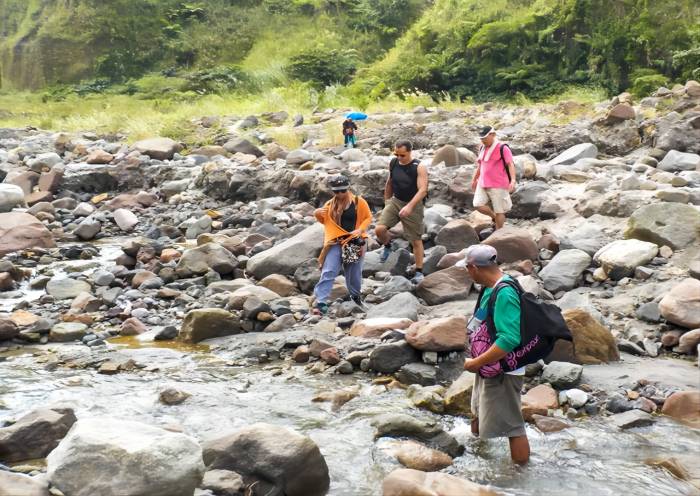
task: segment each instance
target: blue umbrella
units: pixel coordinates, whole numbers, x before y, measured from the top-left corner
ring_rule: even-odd
[[[346,118],[349,118],[355,120],[363,120],[367,119],[368,116],[366,114],[359,112],[351,112],[346,115]]]

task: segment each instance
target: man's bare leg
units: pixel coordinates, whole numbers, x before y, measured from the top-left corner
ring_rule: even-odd
[[[418,239],[411,242],[415,259],[416,268],[421,270],[423,269],[424,255],[424,249],[422,239]]]
[[[386,226],[382,225],[377,225],[375,229],[375,234],[377,238],[381,245],[385,245],[389,243],[391,239],[390,235]]]
[[[506,218],[505,214],[500,213],[496,213],[495,215],[494,213],[495,229],[497,230],[502,228],[505,224],[505,218]]]
[[[483,214],[488,216],[493,220],[495,221],[496,215],[492,209],[487,205],[483,205],[485,206],[481,206],[477,207],[477,211],[478,211]]]
[[[509,442],[511,454],[512,461],[517,464],[522,465],[526,464],[529,460],[530,454],[530,448],[527,436],[523,435],[509,438]]]

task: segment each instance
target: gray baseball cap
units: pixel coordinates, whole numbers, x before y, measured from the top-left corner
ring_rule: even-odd
[[[464,265],[470,264],[479,267],[485,267],[497,265],[497,258],[498,256],[497,251],[493,246],[482,244],[474,245],[468,247],[464,261]]]

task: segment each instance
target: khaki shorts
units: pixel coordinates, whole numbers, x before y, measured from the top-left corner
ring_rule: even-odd
[[[492,206],[494,213],[500,214],[504,214],[510,211],[512,207],[512,203],[508,189],[498,188],[483,188],[482,186],[478,185],[475,192],[473,203],[473,207],[485,206],[490,202]]]
[[[385,202],[385,206],[381,213],[377,224],[386,226],[389,229],[401,221],[403,228],[403,237],[409,242],[421,239],[424,228],[423,222],[424,214],[424,207],[422,201],[417,204],[410,215],[402,219],[399,215],[400,211],[407,203],[393,197]]]
[[[484,378],[476,374],[471,401],[471,409],[473,413],[479,420],[479,438],[514,437],[526,435],[525,427],[521,409],[521,391],[525,376],[504,374],[498,377],[490,378]]]

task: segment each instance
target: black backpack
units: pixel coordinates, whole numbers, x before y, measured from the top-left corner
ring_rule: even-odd
[[[493,314],[497,294],[500,289],[509,286],[516,290],[520,300],[521,316],[520,330],[521,338],[520,344],[500,361],[502,370],[506,372],[512,371],[545,358],[551,353],[557,340],[561,339],[573,342],[572,336],[559,308],[555,304],[546,303],[534,295],[525,291],[516,280],[508,278],[501,281],[494,287],[487,304],[488,315],[486,319],[487,331],[493,343],[496,339],[496,329]],[[483,287],[478,297],[475,312],[479,307],[485,288]]]

